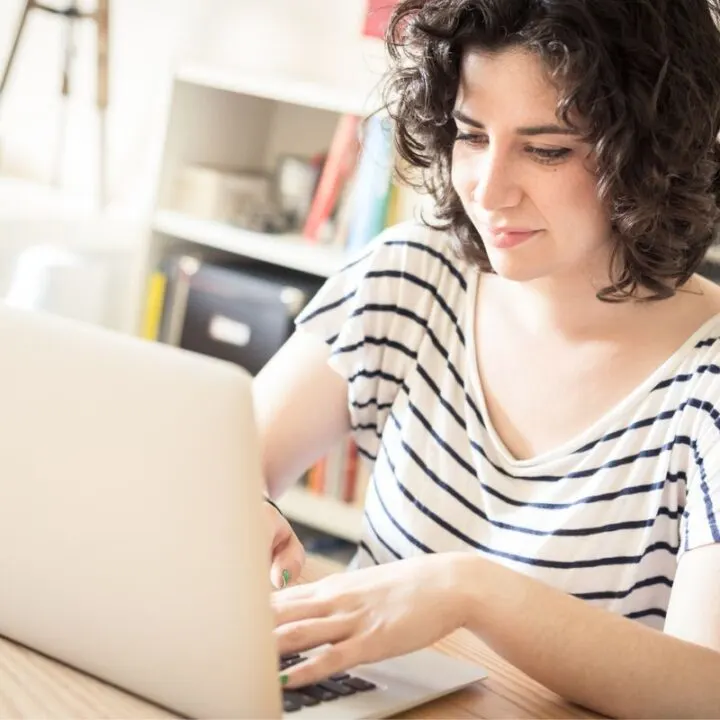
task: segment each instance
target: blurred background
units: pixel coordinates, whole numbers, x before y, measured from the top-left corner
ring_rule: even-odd
[[[378,83],[387,64],[381,38],[394,0],[0,0],[0,297],[11,305],[54,313],[235,362],[255,373],[291,333],[293,319],[328,275],[337,270],[383,227],[413,216],[425,201],[396,181],[390,126],[382,114],[366,119],[379,106]],[[306,529],[323,533],[319,542],[348,552],[358,538],[367,473],[349,439],[309,472],[283,501],[286,511]]]
[[[292,333],[294,319],[327,277],[341,268],[386,226],[433,212],[430,201],[398,180],[391,125],[379,108],[381,83],[387,64],[382,38],[395,0],[0,0],[0,299],[13,306],[55,314],[226,360],[256,373]],[[370,473],[349,436],[304,474],[280,502],[311,549],[347,557],[359,539],[364,499]],[[714,246],[701,270],[720,281],[720,254]]]
[[[262,82],[263,77],[313,83],[331,93],[340,88],[360,104],[367,97],[383,64],[381,41],[363,34],[372,3],[363,0],[109,0],[107,111],[105,123],[106,206],[97,210],[100,121],[97,103],[97,24],[89,19],[72,21],[35,7],[30,9],[0,100],[0,291],[6,292],[14,256],[27,246],[42,242],[64,247],[81,245],[89,251],[112,252],[117,262],[126,263],[142,243],[155,203],[175,78],[188,66],[202,67],[208,85],[221,78]],[[0,0],[0,62],[4,68],[26,4],[25,0]],[[63,71],[67,63],[68,25],[72,25],[69,95],[62,95]],[[126,301],[113,297],[107,321],[113,325],[129,323],[116,303]],[[98,9],[96,0],[76,4],[88,14]],[[71,5],[61,0],[48,0],[47,5],[66,10]]]

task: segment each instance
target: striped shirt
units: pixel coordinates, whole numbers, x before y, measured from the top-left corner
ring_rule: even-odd
[[[641,385],[585,432],[559,448],[528,460],[513,460],[491,426],[478,377],[473,328],[477,272],[454,254],[447,235],[412,224],[402,224],[385,231],[342,271],[329,279],[297,319],[298,327],[318,335],[331,346],[330,365],[347,380],[352,432],[363,456],[373,463],[355,568],[426,553],[463,550],[478,553],[596,605],[657,628],[663,626],[678,559],[689,549],[720,541],[720,416],[715,404],[720,395],[720,314],[705,323]]]

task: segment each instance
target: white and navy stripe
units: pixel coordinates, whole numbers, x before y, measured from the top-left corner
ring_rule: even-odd
[[[321,336],[332,348],[330,364],[348,380],[351,423],[361,454],[373,463],[373,476],[366,500],[363,533],[355,562],[359,566],[382,563],[418,554],[458,550],[477,552],[592,603],[660,628],[663,623],[678,559],[687,549],[720,541],[720,414],[717,405],[720,369],[720,316],[712,319],[620,405],[572,443],[528,461],[512,460],[489,425],[474,359],[473,326],[476,271],[455,257],[447,237],[409,223],[386,230],[352,263],[328,281],[299,317],[298,326]]]

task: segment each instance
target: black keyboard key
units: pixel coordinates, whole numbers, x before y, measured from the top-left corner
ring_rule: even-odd
[[[283,695],[283,711],[289,713],[300,710],[303,706],[301,700],[290,693],[286,692]]]
[[[351,676],[347,673],[338,673],[331,675],[329,679],[337,682],[342,681],[350,677]]]
[[[345,696],[353,694],[357,691],[346,684],[330,680],[326,680],[317,684],[324,689],[332,692],[339,696]]]
[[[342,683],[351,687],[358,691],[362,692],[371,690],[376,688],[377,686],[371,682],[358,677],[349,677],[343,680]]]
[[[337,698],[338,694],[327,688],[322,687],[319,685],[308,685],[296,689],[300,693],[314,698],[321,702],[331,701]]]
[[[298,695],[303,705],[309,707],[315,706],[320,704],[320,700],[312,696],[297,692]]]
[[[285,657],[281,658],[280,663],[280,669],[284,670],[297,664],[305,660],[306,658],[298,655],[290,657]]]
[[[301,706],[310,707],[320,704],[319,700],[294,690],[283,691],[283,700],[289,699],[294,703],[299,703]]]

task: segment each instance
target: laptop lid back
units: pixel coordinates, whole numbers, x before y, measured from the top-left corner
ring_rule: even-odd
[[[0,305],[0,634],[186,715],[224,717],[279,717],[281,705],[269,599],[269,559],[262,511],[260,458],[252,411],[251,377],[237,366],[56,317]]]

